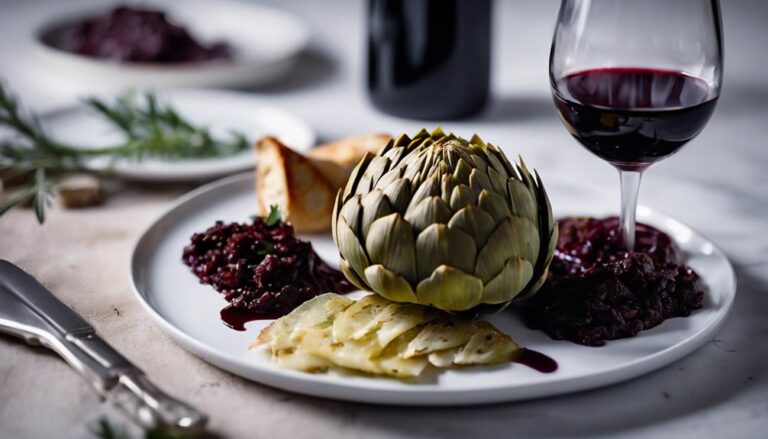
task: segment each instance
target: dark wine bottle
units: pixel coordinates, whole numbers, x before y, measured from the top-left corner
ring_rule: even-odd
[[[487,99],[489,86],[491,25],[491,0],[370,0],[368,15],[368,89],[373,104],[383,112],[402,117],[430,120],[455,119],[471,115],[481,110]]]

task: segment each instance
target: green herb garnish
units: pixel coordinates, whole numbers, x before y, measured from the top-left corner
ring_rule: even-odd
[[[215,138],[207,128],[196,125],[179,114],[172,106],[159,103],[155,95],[148,93],[141,96],[132,93],[124,95],[110,103],[96,98],[87,98],[82,103],[111,125],[123,135],[124,143],[91,149],[83,149],[56,141],[46,134],[37,116],[23,112],[18,102],[4,86],[0,83],[0,128],[7,128],[13,134],[0,141],[0,181],[6,183],[12,181],[26,183],[16,195],[0,205],[0,216],[14,207],[31,202],[34,207],[38,221],[42,224],[45,218],[45,208],[49,204],[53,183],[64,174],[76,172],[100,173],[87,168],[87,161],[95,157],[109,157],[115,160],[128,160],[139,161],[149,157],[170,160],[205,158],[227,156],[248,149],[249,143],[243,134],[232,131],[230,139]]]
[[[276,205],[270,205],[270,211],[269,215],[265,218],[264,222],[266,226],[271,227],[278,224],[281,220],[281,216],[279,206],[275,204]]]
[[[264,256],[275,253],[275,249],[274,246],[268,243],[264,244],[264,248],[260,249],[257,251],[257,255]]]

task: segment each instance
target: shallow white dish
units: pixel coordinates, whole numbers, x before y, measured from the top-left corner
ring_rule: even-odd
[[[88,57],[59,50],[44,42],[42,36],[53,29],[108,12],[113,5],[89,2],[91,6],[79,6],[74,12],[70,8],[42,23],[30,36],[36,57],[45,71],[56,72],[57,76],[92,86],[147,87],[202,87],[259,85],[281,77],[293,67],[298,56],[309,42],[309,31],[306,25],[292,15],[274,8],[254,3],[224,0],[188,0],[184,1],[154,0],[140,6],[165,11],[170,21],[180,24],[189,30],[193,37],[206,44],[215,41],[225,41],[234,49],[234,57],[230,60],[184,64],[120,63]]]
[[[722,252],[709,241],[672,218],[643,207],[639,208],[639,220],[656,226],[672,235],[688,256],[688,263],[702,276],[707,288],[704,308],[685,318],[672,319],[631,339],[612,341],[602,348],[590,348],[563,341],[554,341],[542,332],[529,330],[509,312],[493,316],[491,321],[522,345],[547,354],[559,362],[559,369],[553,374],[543,374],[518,364],[448,371],[418,383],[406,383],[391,379],[335,374],[310,374],[280,369],[273,365],[264,350],[248,351],[247,347],[270,321],[258,321],[247,324],[245,332],[237,332],[225,326],[219,318],[219,312],[227,303],[209,286],[200,284],[181,261],[181,252],[193,232],[204,230],[217,220],[246,222],[255,209],[252,176],[244,174],[209,184],[184,196],[148,229],[137,244],[132,257],[131,276],[137,298],[160,327],[175,341],[214,365],[260,383],[298,393],[345,400],[396,405],[467,405],[519,400],[560,394],[604,386],[633,378],[665,366],[689,354],[710,339],[725,319],[734,300],[736,285],[732,267]],[[548,181],[547,188],[558,216],[573,213],[601,215],[611,212],[613,198],[568,184]],[[308,236],[318,253],[327,261],[338,262],[338,255],[330,236]]]
[[[159,102],[172,104],[182,116],[197,124],[208,127],[212,133],[226,139],[231,130],[240,131],[252,142],[266,135],[275,136],[299,151],[306,151],[314,145],[315,135],[311,127],[301,119],[286,111],[263,104],[258,98],[234,92],[207,90],[169,90],[157,94]],[[91,160],[87,166],[96,170],[112,170],[116,176],[136,180],[169,181],[207,180],[243,171],[254,167],[254,151],[250,148],[231,156],[216,158],[177,160],[146,159],[140,162],[132,161],[118,161],[113,163],[108,157]],[[58,109],[45,115],[42,122],[52,137],[67,144],[88,148],[118,144],[125,139],[100,117],[81,105]]]

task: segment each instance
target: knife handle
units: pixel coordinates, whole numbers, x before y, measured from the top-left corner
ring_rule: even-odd
[[[176,432],[188,434],[203,431],[207,421],[207,417],[192,407],[168,395],[156,387],[142,372],[121,375],[118,384],[109,394],[107,399],[114,403],[146,429]]]
[[[92,330],[81,334],[69,334],[63,339],[45,339],[43,343],[59,353],[69,364],[86,378],[102,396],[119,407],[123,412],[143,427],[149,430],[171,431],[188,434],[202,431],[207,423],[207,417],[192,407],[170,396],[150,382],[144,373],[130,362]]]
[[[22,338],[31,344],[41,344],[55,351],[92,384],[101,395],[112,401],[139,424],[148,429],[194,433],[203,429],[208,418],[188,405],[171,397],[152,384],[143,372],[118,352],[98,335],[90,324],[60,301],[31,276],[8,261],[0,260],[0,299],[4,299],[0,315],[0,332],[5,332]]]

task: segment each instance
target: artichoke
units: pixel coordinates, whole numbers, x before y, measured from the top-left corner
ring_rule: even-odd
[[[553,220],[549,201],[539,175],[532,176],[521,159],[518,165],[510,163],[501,150],[475,136],[469,141],[438,129],[431,133],[423,129],[412,138],[404,134],[392,140],[376,155],[369,154],[357,164],[344,189],[337,194],[332,222],[333,237],[341,256],[340,267],[349,280],[360,288],[372,291],[392,301],[424,304],[446,311],[464,311],[482,304],[500,310],[514,299],[530,296],[540,288],[546,278],[557,239],[557,227]]]

